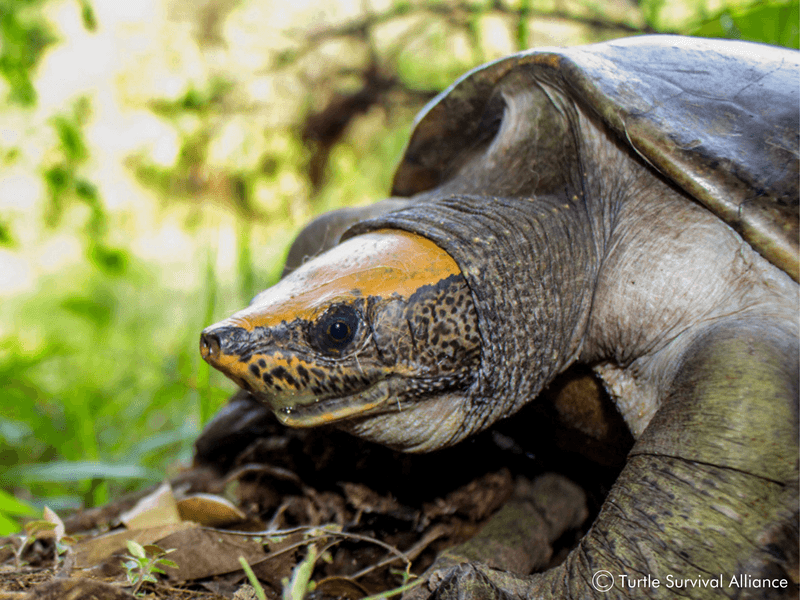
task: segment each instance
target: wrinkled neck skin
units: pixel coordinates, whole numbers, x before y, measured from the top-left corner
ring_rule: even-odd
[[[785,341],[798,340],[798,286],[789,276],[762,257],[732,229],[713,214],[649,171],[645,165],[601,135],[588,118],[581,121],[589,153],[605,157],[604,163],[612,165],[590,193],[599,200],[594,240],[602,249],[591,313],[584,335],[580,361],[594,365],[635,437],[640,437],[669,392],[688,355],[695,351],[706,334],[721,324],[757,318],[773,325]]]
[[[537,395],[546,384],[579,355],[590,309],[598,261],[592,244],[573,244],[568,240],[590,239],[591,226],[584,207],[574,194],[568,197],[549,197],[533,203],[528,199],[496,199],[489,202],[483,197],[460,196],[428,203],[360,225],[356,228],[390,227],[412,231],[430,239],[455,258],[471,290],[480,329],[480,365],[470,385],[439,399],[442,406],[450,406],[456,418],[440,421],[434,445],[409,447],[402,442],[403,436],[411,435],[410,416],[399,413],[354,420],[339,425],[355,434],[371,440],[408,450],[426,450],[453,444],[511,414]],[[420,414],[431,409],[420,406]]]

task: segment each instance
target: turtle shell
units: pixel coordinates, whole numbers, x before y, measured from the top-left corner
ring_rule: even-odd
[[[656,170],[727,223],[767,259],[799,281],[798,259],[800,100],[800,52],[754,43],[668,36],[644,36],[579,47],[536,49],[511,56],[472,70],[434,100],[421,113],[393,181],[393,196],[411,196],[443,185],[465,161],[466,149],[478,149],[496,134],[503,107],[494,94],[498,82],[521,72],[528,81],[545,81],[600,118],[630,148]]]

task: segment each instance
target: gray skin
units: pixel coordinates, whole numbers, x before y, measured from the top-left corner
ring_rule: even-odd
[[[395,180],[395,193],[411,194],[410,207],[356,224],[344,238],[387,229],[410,231],[428,238],[454,258],[471,293],[480,333],[480,357],[472,375],[390,410],[352,417],[338,425],[368,439],[417,451],[452,444],[514,412],[537,395],[557,375],[578,361],[592,365],[606,384],[637,441],[627,463],[590,531],[560,567],[523,579],[474,563],[456,567],[436,589],[416,589],[412,598],[673,598],[679,593],[689,597],[797,597],[797,575],[799,291],[796,276],[797,147],[797,54],[751,45],[667,39],[625,42],[556,53],[532,54],[490,66],[467,77],[423,115]],[[748,132],[755,168],[747,156],[720,176],[721,154],[732,148],[719,140],[731,123],[697,128],[695,142],[679,144],[682,123],[662,122],[656,133],[667,131],[671,146],[634,118],[659,112],[616,111],[620,104],[587,96],[588,76],[595,53],[599,61],[620,57],[623,72],[636,57],[671,81],[676,96],[700,107],[684,121],[706,124],[740,105],[747,89],[778,77],[766,104],[784,110],[771,126]],[[217,352],[236,354],[257,340],[236,337],[235,317],[205,331],[205,356],[212,341]],[[441,139],[443,114],[453,121],[476,109],[478,127],[464,130],[467,141]],[[698,90],[712,89],[719,70],[730,70],[739,89],[704,97]],[[670,582],[722,576],[722,588],[692,587],[676,590]],[[745,575],[787,588],[732,586],[731,577]],[[604,593],[591,584],[600,570],[610,572],[615,585]],[[315,360],[313,347],[272,348]],[[741,198],[740,208],[728,215],[716,200]],[[419,431],[420,425],[445,413],[437,428]],[[661,586],[645,587],[631,582],[649,575]],[[780,173],[756,184],[749,174]],[[659,104],[643,93],[635,97],[652,107]],[[750,104],[751,113],[765,120],[769,115]]]

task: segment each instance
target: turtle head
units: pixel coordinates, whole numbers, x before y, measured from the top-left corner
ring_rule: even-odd
[[[450,444],[463,437],[461,430],[467,408],[466,393],[476,374],[480,358],[480,340],[476,313],[470,291],[456,263],[447,253],[426,238],[397,230],[382,230],[352,238],[307,263],[256,297],[247,308],[202,331],[200,347],[204,360],[269,406],[284,424],[299,428],[331,423],[368,439],[410,451],[423,451]]]

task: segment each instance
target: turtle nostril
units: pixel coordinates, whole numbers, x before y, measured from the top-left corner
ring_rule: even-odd
[[[218,336],[213,333],[201,333],[200,350],[202,358],[207,361],[215,361],[219,359],[221,353],[220,350],[220,341]]]
[[[200,350],[202,358],[217,368],[222,365],[226,358],[239,357],[250,347],[250,333],[242,328],[218,324],[207,328],[201,333],[200,344]]]

